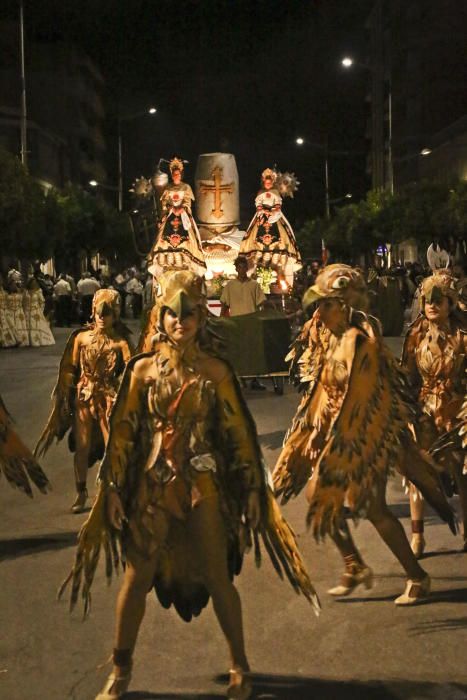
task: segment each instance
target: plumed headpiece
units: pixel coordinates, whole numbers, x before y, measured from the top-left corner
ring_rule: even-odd
[[[108,289],[101,289],[96,291],[93,297],[92,308],[92,317],[96,314],[102,315],[106,315],[106,313],[112,313],[115,319],[120,318],[121,304],[120,294],[116,290]]]
[[[437,303],[441,300],[442,296],[448,297],[452,303],[452,307],[456,307],[459,295],[455,279],[450,270],[445,269],[436,271],[429,277],[423,280],[421,288],[420,302],[422,311],[423,311],[425,303]]]
[[[168,308],[174,312],[181,321],[198,307],[202,313],[202,323],[206,319],[207,313],[205,284],[203,279],[190,271],[182,270],[181,271],[169,272],[165,273],[159,280],[160,285],[156,301],[157,315],[157,325],[161,330],[162,313],[165,308]]]
[[[184,168],[184,164],[182,160],[177,157],[174,157],[174,158],[170,160],[169,167],[171,174],[175,170],[180,170],[178,171],[183,172]]]
[[[270,179],[274,182],[276,181],[277,175],[276,171],[270,168],[266,168],[262,173],[261,176],[262,180],[269,179]]]
[[[366,284],[362,275],[359,271],[345,264],[337,263],[327,266],[321,270],[316,278],[315,284],[306,291],[303,298],[303,307],[306,309],[314,302],[320,299],[331,298],[341,299],[346,304],[356,310],[366,311],[368,307],[368,294]]]

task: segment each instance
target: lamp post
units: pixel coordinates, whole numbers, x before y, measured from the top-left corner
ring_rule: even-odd
[[[24,37],[24,14],[23,1],[21,0],[20,5],[20,44],[21,66],[21,125],[20,129],[21,137],[21,160],[23,165],[27,168],[27,114],[26,91],[25,64]]]
[[[122,122],[129,121],[148,114],[152,115],[156,114],[157,110],[155,107],[151,107],[146,110],[130,115],[119,115],[118,118],[118,209],[121,213],[123,209],[123,164],[122,141]]]
[[[329,150],[328,145],[328,140],[327,136],[324,143],[316,143],[307,141],[304,137],[297,137],[294,142],[300,146],[309,146],[322,152],[324,157],[324,174],[325,196],[325,215],[328,220],[330,217],[330,205],[337,202],[330,198],[329,158],[330,155],[335,156],[345,156],[345,157],[364,154],[363,152],[350,150]],[[339,198],[337,201],[351,198],[352,194],[347,193],[344,197]]]
[[[371,65],[354,61],[353,57],[347,56],[341,60],[341,64],[346,70],[350,69],[354,66],[367,71],[372,75],[373,79],[377,79],[380,74],[381,82],[386,82],[388,87],[388,142],[387,165],[387,179],[389,183],[389,188],[392,195],[394,192],[393,152],[392,145],[392,93],[391,74],[385,79],[384,75],[378,71]],[[374,98],[372,102],[373,118],[374,122],[384,122],[382,111],[382,107],[376,111],[375,102]],[[373,140],[375,140],[375,136],[373,133]],[[378,124],[374,127],[377,128]]]
[[[329,220],[330,216],[329,171],[329,165],[328,161],[329,157],[327,136],[324,144],[307,142],[303,137],[297,137],[294,142],[300,146],[307,145],[317,150],[321,150],[324,154],[324,174],[325,196],[325,215]]]

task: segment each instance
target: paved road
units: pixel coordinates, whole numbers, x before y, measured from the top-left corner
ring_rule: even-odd
[[[277,578],[267,560],[259,571],[249,559],[238,582],[244,608],[248,648],[253,668],[256,699],[296,700],[310,698],[317,700],[396,700],[400,699],[467,700],[467,556],[459,552],[460,543],[434,516],[428,519],[429,554],[424,563],[433,580],[433,602],[410,609],[396,609],[392,600],[404,587],[403,573],[367,523],[360,524],[355,536],[376,575],[376,587],[338,602],[328,599],[325,591],[339,579],[342,565],[332,543],[317,546],[304,529],[304,500],[300,498],[286,507],[286,514],[300,536],[301,546],[324,607],[320,619],[315,618],[308,604]],[[73,498],[71,459],[64,445],[52,448],[44,463],[55,490],[48,496],[37,495],[32,502],[0,482],[0,592],[0,700],[93,700],[108,670],[96,668],[108,658],[112,645],[113,609],[118,583],[107,589],[101,569],[95,582],[91,618],[83,623],[79,615],[69,616],[66,604],[55,602],[55,591],[71,565],[76,533],[85,516],[72,516],[68,511]],[[134,678],[128,700],[165,698],[209,700],[223,698],[227,653],[210,606],[195,622],[185,625],[170,611],[163,611],[151,594],[137,649]],[[48,415],[50,394],[66,332],[59,330],[55,348],[0,351],[0,391],[26,442],[32,447]],[[284,396],[247,392],[247,398],[257,423],[267,463],[273,466],[285,430],[296,407],[297,395],[288,387]],[[390,502],[408,528],[408,506],[397,480],[390,488]],[[395,338],[391,343],[396,350],[401,343]]]

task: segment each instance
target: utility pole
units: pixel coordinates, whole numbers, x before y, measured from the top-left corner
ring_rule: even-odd
[[[324,163],[325,167],[325,211],[326,219],[330,219],[330,203],[329,180],[329,169],[328,146],[328,139],[326,136],[325,149],[325,153],[324,151],[325,159]]]
[[[24,15],[23,0],[20,0],[20,44],[21,66],[21,160],[23,165],[27,168],[27,115],[26,92],[25,63],[24,40]]]

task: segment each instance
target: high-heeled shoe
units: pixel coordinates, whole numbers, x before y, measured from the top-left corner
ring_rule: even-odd
[[[344,572],[341,580],[341,584],[328,590],[328,594],[337,597],[343,597],[349,595],[358,585],[363,584],[366,590],[372,589],[373,583],[373,572],[371,568],[363,566],[351,572],[351,571]]]
[[[110,674],[102,691],[96,696],[95,700],[119,700],[127,692],[131,679],[131,668],[129,668],[127,672],[123,673],[121,672],[117,675],[114,671]]]
[[[395,599],[394,604],[400,606],[405,606],[414,605],[424,600],[429,596],[431,585],[431,579],[427,573],[421,580],[408,580],[406,586],[404,593],[402,595]]]
[[[250,674],[249,672],[245,671],[239,666],[236,666],[230,670],[230,680],[227,692],[227,696],[228,700],[247,700],[251,697],[252,689]]]
[[[416,558],[419,559],[421,558],[424,552],[425,548],[425,540],[423,534],[419,533],[413,533],[412,536],[410,545],[413,552]]]
[[[71,507],[71,512],[75,514],[79,514],[84,512],[88,496],[88,492],[86,488],[78,491],[74,502]]]

